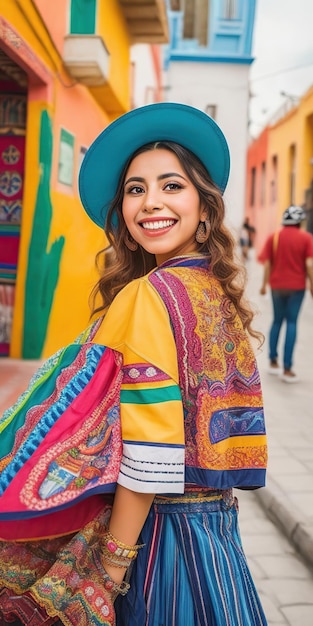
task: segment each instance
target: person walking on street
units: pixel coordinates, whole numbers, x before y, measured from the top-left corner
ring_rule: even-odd
[[[248,217],[246,217],[243,223],[240,235],[239,242],[241,249],[241,256],[244,263],[245,263],[249,256],[249,249],[253,248],[253,244],[255,233],[255,228],[251,225]]]
[[[313,297],[313,236],[299,227],[305,218],[305,211],[300,207],[292,205],[285,210],[282,219],[282,229],[269,236],[257,260],[264,264],[263,280],[260,292],[264,296],[268,283],[271,289],[273,312],[273,320],[269,335],[269,373],[279,375],[285,383],[297,383],[298,377],[292,368],[293,364],[293,356],[297,333],[297,325],[298,317],[305,293],[307,280]],[[277,347],[281,329],[284,319],[286,323],[286,330],[283,354],[283,369],[281,369],[278,359],[278,352]]]
[[[225,224],[223,194],[229,175],[229,154],[226,139],[214,120],[198,109],[177,103],[159,103],[130,111],[107,127],[88,149],[80,170],[80,194],[85,209],[91,219],[107,233],[111,261],[105,265],[105,248],[97,255],[101,274],[94,292],[95,323],[73,344],[53,357],[34,378],[32,389],[3,417],[0,480],[0,612],[9,623],[18,617],[23,624],[63,624],[67,626],[266,626],[266,619],[243,551],[238,525],[238,504],[232,488],[257,489],[264,486],[267,460],[267,449],[260,376],[249,336],[263,339],[252,327],[253,313],[244,296],[243,269],[235,260],[236,243]]]

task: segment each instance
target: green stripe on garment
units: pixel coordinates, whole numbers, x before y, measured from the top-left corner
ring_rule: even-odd
[[[125,390],[121,390],[121,403],[128,404],[147,404],[160,403],[164,402],[181,400],[181,394],[180,389],[177,385],[173,385],[168,387],[147,389]]]

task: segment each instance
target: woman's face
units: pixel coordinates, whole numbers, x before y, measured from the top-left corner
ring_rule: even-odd
[[[155,255],[158,265],[174,256],[191,253],[197,250],[198,245],[195,239],[195,235],[199,222],[206,218],[206,212],[201,205],[198,191],[186,174],[175,154],[165,149],[155,149],[140,154],[133,159],[126,173],[122,206],[122,212],[127,228],[133,239],[148,252]]]

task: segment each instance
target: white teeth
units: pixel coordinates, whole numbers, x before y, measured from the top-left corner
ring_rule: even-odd
[[[169,220],[171,219],[167,220],[163,220],[150,222],[145,222],[141,224],[144,229],[153,230],[161,229],[164,228],[169,227],[175,223],[175,220]]]

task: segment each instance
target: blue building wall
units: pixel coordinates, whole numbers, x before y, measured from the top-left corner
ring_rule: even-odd
[[[209,4],[207,45],[200,45],[197,39],[193,38],[187,39],[183,37],[184,15],[183,11],[168,11],[170,30],[170,43],[165,50],[165,68],[173,61],[218,62],[246,64],[251,64],[254,59],[251,55],[253,30],[256,4],[256,0],[236,0],[232,3],[226,0],[207,0]]]

